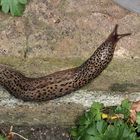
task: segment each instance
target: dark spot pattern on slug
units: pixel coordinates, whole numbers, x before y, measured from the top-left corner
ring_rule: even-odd
[[[112,59],[114,52],[116,44],[121,37],[129,35],[130,34],[126,34],[118,35],[117,32],[117,28],[118,26],[116,25],[113,31],[106,40],[106,41],[101,44],[96,50],[91,57],[84,62],[81,66],[70,69],[65,70],[56,72],[52,74],[48,75],[44,77],[34,78],[29,78],[25,76],[19,72],[5,65],[0,64],[0,85],[2,86],[9,91],[12,95],[25,101],[40,101],[51,100],[65,95],[71,93],[71,92],[76,90],[90,82],[93,79],[99,75],[108,65]]]

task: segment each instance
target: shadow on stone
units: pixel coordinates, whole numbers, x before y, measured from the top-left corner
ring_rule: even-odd
[[[111,91],[117,91],[124,92],[128,91],[128,88],[131,88],[138,87],[138,85],[131,83],[125,83],[121,84],[117,83],[112,84],[109,88]]]

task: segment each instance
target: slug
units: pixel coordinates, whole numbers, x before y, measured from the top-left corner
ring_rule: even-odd
[[[52,74],[43,77],[35,78],[30,78],[25,76],[18,71],[15,70],[6,65],[0,64],[0,85],[6,89],[9,93],[17,98],[21,99],[25,101],[45,101],[50,100],[69,94],[74,91],[77,90],[85,85],[100,74],[108,65],[112,59],[116,45],[117,42],[123,37],[130,35],[130,33],[122,34],[117,34],[118,25],[116,25],[113,31],[108,37],[96,50],[90,58],[86,60],[83,64],[77,67],[61,71],[56,72]]]

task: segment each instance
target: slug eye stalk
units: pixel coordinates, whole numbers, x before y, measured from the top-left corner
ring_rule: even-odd
[[[117,42],[118,40],[126,36],[132,35],[130,34],[132,33],[119,34],[117,33],[118,29],[118,24],[116,24],[114,29],[110,35],[109,34],[108,40],[112,39]]]

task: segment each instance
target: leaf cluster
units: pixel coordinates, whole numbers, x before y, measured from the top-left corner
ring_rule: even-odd
[[[27,5],[27,0],[0,0],[0,7],[2,12],[6,13],[6,14],[10,12],[12,16],[21,16],[22,15],[25,8],[26,3]]]
[[[120,106],[117,106],[116,110],[115,108],[115,113],[119,113],[124,115],[124,119],[128,120],[127,119],[129,118],[130,114],[131,107],[132,103],[128,100],[124,100],[124,102],[123,100]]]
[[[75,127],[71,129],[71,135],[73,139],[74,140],[140,140],[140,137],[139,139],[136,132],[136,128],[133,125],[128,122],[130,113],[129,111],[131,106],[131,104],[128,100],[124,100],[121,105],[117,107],[114,109],[113,110],[114,115],[116,115],[116,112],[119,113],[123,114],[124,118],[124,119],[121,118],[113,120],[104,119],[103,120],[102,115],[104,112],[104,108],[103,104],[98,103],[94,102],[91,107],[89,111],[85,112],[79,119]],[[137,121],[140,121],[140,117],[139,120]],[[112,110],[111,113],[112,115]],[[110,116],[109,118],[111,118]],[[139,128],[140,130],[140,127]]]
[[[0,135],[0,140],[7,140],[2,136]]]

